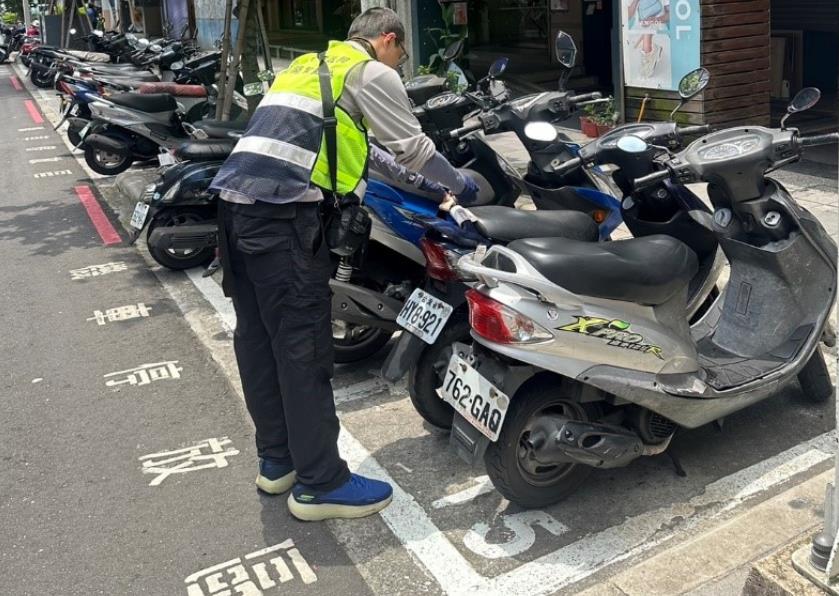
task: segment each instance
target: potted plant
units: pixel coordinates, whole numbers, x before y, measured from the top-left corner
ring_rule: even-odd
[[[606,102],[590,104],[586,105],[584,109],[584,116],[580,116],[581,130],[587,137],[596,138],[604,134],[615,127],[619,117],[617,111],[615,110],[613,98],[609,98]]]
[[[598,136],[596,123],[595,119],[596,115],[596,104],[589,104],[584,107],[584,115],[580,116],[580,124],[582,133],[591,138],[595,138]]]

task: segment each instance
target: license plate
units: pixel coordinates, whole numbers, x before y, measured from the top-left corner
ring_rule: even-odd
[[[166,166],[175,164],[176,160],[174,156],[169,152],[166,152],[158,154],[158,158],[160,166]]]
[[[509,405],[509,398],[459,356],[452,354],[443,384],[437,391],[443,400],[453,406],[455,410],[479,431],[493,442],[497,440]]]
[[[129,224],[140,231],[144,226],[148,212],[150,207],[149,204],[142,202],[137,202]]]
[[[444,301],[440,300],[417,287],[406,301],[396,320],[397,324],[429,344],[433,344],[436,340],[453,310],[453,307]]]

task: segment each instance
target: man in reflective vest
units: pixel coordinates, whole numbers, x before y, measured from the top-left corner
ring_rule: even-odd
[[[389,484],[351,473],[336,448],[339,430],[330,380],[333,370],[329,252],[322,238],[318,205],[324,190],[332,188],[323,132],[324,118],[316,53],[298,58],[277,78],[251,118],[248,129],[211,184],[220,194],[221,251],[225,269],[225,289],[231,295],[237,316],[234,346],[248,409],[255,424],[259,469],[256,484],[263,491],[275,495],[291,490],[287,503],[293,516],[306,520],[367,516],[385,508],[393,496]],[[444,185],[466,203],[475,198],[478,186],[447,163],[420,129],[396,69],[406,59],[404,27],[393,10],[373,7],[355,19],[346,42],[330,42],[324,58],[329,68],[337,123],[337,160],[336,183],[338,194],[363,196],[368,156],[367,127],[402,165]]]

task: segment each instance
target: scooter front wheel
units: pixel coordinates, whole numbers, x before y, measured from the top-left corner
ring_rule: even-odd
[[[128,169],[133,162],[133,158],[130,154],[112,153],[96,148],[87,145],[84,150],[86,163],[93,171],[103,175],[116,175]]]
[[[827,401],[834,392],[834,387],[820,346],[817,346],[807,363],[798,374],[798,379],[804,394],[811,402],[821,403]]]
[[[566,463],[551,465],[542,464],[535,458],[528,440],[534,424],[540,416],[555,416],[581,421],[592,421],[596,405],[574,402],[569,396],[569,386],[554,383],[540,383],[524,386],[511,401],[498,441],[489,444],[484,456],[487,473],[496,489],[508,500],[525,508],[539,508],[557,503],[571,494],[581,485],[592,471],[591,467],[575,463]]]
[[[50,69],[44,68],[33,68],[30,75],[30,79],[34,85],[40,88],[49,89],[55,87],[55,74]]]

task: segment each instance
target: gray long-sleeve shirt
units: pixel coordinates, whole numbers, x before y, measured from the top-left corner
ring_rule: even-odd
[[[377,141],[394,154],[397,162],[409,170],[420,173],[427,164],[431,167],[426,177],[432,178],[456,192],[463,188],[462,176],[438,154],[432,141],[423,132],[420,124],[412,112],[410,102],[403,83],[395,70],[375,59],[356,66],[347,75],[344,90],[337,102],[355,121],[363,124]],[[300,201],[319,201],[322,197],[322,191],[312,185]],[[220,196],[227,201],[242,202],[242,196],[223,192]],[[361,44],[349,41],[359,51],[367,52]]]

